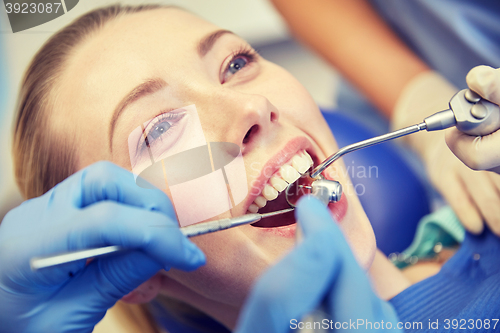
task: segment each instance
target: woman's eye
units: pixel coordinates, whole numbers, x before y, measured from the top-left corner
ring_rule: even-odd
[[[245,58],[240,56],[240,57],[237,58],[232,60],[229,65],[228,67],[228,71],[232,74],[236,73],[238,71],[244,67],[249,61]]]
[[[174,134],[174,137],[177,131],[174,127],[183,119],[187,112],[166,112],[155,117],[146,127],[143,131],[146,137],[145,140],[140,143],[141,147],[136,151],[143,151],[148,147],[150,148],[162,146],[171,141],[170,135]]]
[[[147,136],[150,144],[154,141],[160,137],[169,130],[172,126],[170,123],[165,121],[154,126],[152,130],[149,132]]]
[[[172,110],[165,110],[160,114],[137,127],[129,136],[129,150],[132,167],[135,168],[145,163],[149,163],[152,160],[158,160],[166,153],[176,146],[183,135],[185,127],[189,125],[190,117],[186,117],[189,111],[184,108]]]
[[[242,49],[231,56],[231,58],[221,73],[221,83],[224,83],[232,77],[232,76],[245,67],[248,67],[251,63],[256,62],[258,55],[256,51],[250,48]]]

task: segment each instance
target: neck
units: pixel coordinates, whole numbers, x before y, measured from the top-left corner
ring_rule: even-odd
[[[195,307],[206,314],[219,322],[231,331],[233,331],[236,325],[240,310],[240,307],[238,307],[218,302],[196,295],[196,299],[190,301],[189,304]]]
[[[373,263],[368,272],[372,282],[374,290],[381,299],[389,300],[410,286],[412,285],[409,279],[405,277],[401,271],[395,267],[381,251],[377,249]]]
[[[236,325],[240,310],[240,306],[225,304],[205,297],[178,282],[164,275],[162,277],[162,289],[161,293],[173,298],[181,301],[201,311],[216,320],[230,330],[233,331]]]
[[[212,300],[197,293],[176,281],[166,276],[162,276],[163,293],[169,296],[182,301],[205,313],[218,321],[230,330],[234,329],[236,325],[240,310],[240,306],[231,305]],[[381,299],[389,300],[407,288],[411,286],[412,282],[400,270],[395,267],[381,251],[377,249],[373,263],[368,273],[371,279],[374,290]]]

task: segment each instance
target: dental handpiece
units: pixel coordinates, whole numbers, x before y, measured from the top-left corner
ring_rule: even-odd
[[[291,212],[295,208],[289,208],[283,210],[261,214],[257,213],[253,214],[248,214],[236,217],[217,220],[200,223],[180,228],[180,231],[187,237],[192,237],[202,235],[219,231],[243,225],[250,224],[257,222],[264,218]],[[72,262],[84,259],[88,259],[102,256],[127,250],[128,249],[118,246],[107,246],[98,248],[75,251],[61,254],[42,257],[38,257],[30,259],[30,266],[32,270],[36,270]]]
[[[424,119],[422,123],[417,124],[386,134],[358,142],[344,147],[329,157],[310,172],[310,177],[315,178],[319,176],[326,168],[339,158],[348,153],[394,139],[424,130],[431,131],[442,130],[454,126],[462,132],[470,135],[481,136],[487,135],[497,131],[500,127],[500,110],[499,106],[484,99],[470,89],[463,89],[453,96],[449,103],[449,109],[438,112]]]

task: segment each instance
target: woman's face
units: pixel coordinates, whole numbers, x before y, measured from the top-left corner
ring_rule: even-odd
[[[259,57],[244,40],[188,13],[177,9],[159,9],[124,16],[111,22],[80,45],[70,57],[55,95],[54,127],[75,139],[78,150],[78,167],[82,168],[99,160],[109,160],[131,171],[128,137],[137,127],[162,114],[163,131],[178,140],[190,135],[175,126],[175,117],[166,117],[166,112],[195,104],[206,142],[228,142],[236,144],[241,148],[248,185],[248,196],[233,208],[215,218],[241,215],[252,209],[257,196],[266,186],[281,187],[280,166],[292,163],[294,156],[307,152],[317,164],[338,148],[317,106],[303,86],[282,68]],[[207,254],[207,265],[191,273],[172,270],[166,273],[173,281],[210,300],[234,306],[241,305],[253,282],[264,269],[284,255],[294,244],[295,224],[278,227],[259,227],[248,225],[191,239]],[[327,171],[326,176],[338,180],[344,187],[344,200],[329,207],[344,232],[361,264],[367,268],[372,262],[375,249],[373,232],[341,163],[337,163]],[[155,82],[144,94],[135,96],[117,116],[116,110],[129,93],[144,82]],[[267,202],[267,209],[277,209],[279,200]],[[268,198],[273,196],[273,189],[266,188]],[[287,221],[291,218],[285,216],[272,222]],[[195,210],[198,202],[188,202]],[[256,200],[262,205],[262,199]]]

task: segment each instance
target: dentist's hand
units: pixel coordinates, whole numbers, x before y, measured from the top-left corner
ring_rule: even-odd
[[[474,171],[467,167],[460,159],[456,157],[448,147],[445,138],[446,131],[438,131],[434,132],[421,132],[403,138],[414,149],[418,152],[424,163],[429,178],[433,185],[450,205],[466,229],[473,233],[477,234],[482,232],[485,224],[489,225],[492,231],[500,236],[500,183],[499,176],[486,171]],[[447,80],[437,73],[429,72],[420,75],[408,84],[401,96],[394,113],[393,128],[401,128],[419,123],[426,117],[436,112],[447,108],[449,101],[458,89],[451,85]]]
[[[0,323],[0,332],[91,332],[109,308],[160,270],[172,267],[185,270],[193,270],[206,262],[203,253],[180,232],[172,206],[167,196],[159,190],[146,190],[137,186],[131,173],[108,162],[99,162],[73,175],[42,196],[27,201],[7,214],[0,226]],[[111,245],[118,245],[132,250],[123,254],[95,259],[88,264],[86,260],[35,271],[30,270],[29,261],[34,257]]]
[[[392,332],[402,332],[396,328],[398,317],[390,304],[378,298],[372,290],[365,272],[360,268],[340,230],[322,203],[313,198],[302,198],[296,209],[296,215],[304,233],[304,240],[289,254],[261,277],[254,288],[240,316],[236,332],[241,333],[266,332],[275,333],[288,332],[293,328],[297,328],[301,318],[324,303],[327,316],[334,322],[349,323],[344,328],[351,329],[350,320],[355,323],[360,331],[365,331],[366,321],[384,323],[384,329],[389,321]],[[328,319],[327,325],[331,325]]]
[[[447,132],[446,141],[449,147],[457,157],[463,161],[466,165],[475,170],[489,170],[500,174],[500,130],[486,136],[481,137],[469,136],[453,128]],[[470,71],[466,77],[467,83],[472,90],[476,92],[484,98],[496,104],[500,104],[500,69],[496,69],[486,66],[477,66]],[[500,191],[500,179],[496,176],[498,187]]]

